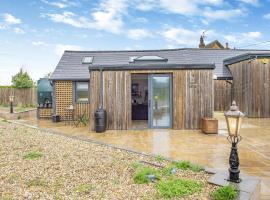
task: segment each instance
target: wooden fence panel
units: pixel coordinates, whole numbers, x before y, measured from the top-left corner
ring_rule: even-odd
[[[239,105],[239,109],[243,112],[249,117],[270,117],[270,77],[269,79],[270,71],[270,59],[256,59],[249,61],[244,61],[230,65],[229,67],[232,74],[234,78],[232,89],[233,100],[236,100],[237,105]]]
[[[232,81],[224,80],[214,80],[214,110],[217,111],[225,111],[229,109],[231,104],[231,89]]]
[[[23,89],[13,88],[0,88],[0,104],[3,105],[9,105],[9,96],[12,95],[14,96],[14,105],[23,106],[36,106],[37,104],[37,89],[35,88],[27,88]]]

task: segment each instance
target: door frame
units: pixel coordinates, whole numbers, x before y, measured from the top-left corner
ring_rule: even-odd
[[[171,129],[172,127],[173,113],[173,96],[172,91],[173,93],[172,87],[173,81],[172,79],[173,77],[171,73],[164,73],[160,74],[150,73],[152,74],[148,74],[148,128],[153,129]],[[153,109],[152,111],[153,105],[152,107],[153,101],[153,97],[152,78],[155,77],[169,77],[170,82],[169,83],[169,91],[170,89],[169,96],[169,104],[170,110],[169,108],[170,114],[170,122],[168,126],[153,126]]]

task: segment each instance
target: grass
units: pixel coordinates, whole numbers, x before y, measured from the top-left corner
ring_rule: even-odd
[[[173,165],[178,169],[187,170],[191,170],[195,172],[198,172],[203,171],[203,167],[199,165],[194,164],[188,161],[180,161],[178,162],[173,162]]]
[[[16,105],[18,106],[14,106],[14,112],[22,112],[32,109],[36,108],[36,106],[34,105],[23,106],[21,105]],[[9,110],[10,105],[8,104],[0,104],[0,108],[4,109],[5,110]]]
[[[170,165],[162,169],[162,175],[167,176],[172,176],[173,175],[172,171],[175,167],[175,169],[177,168],[173,165]]]
[[[156,169],[148,167],[142,167],[144,166],[137,168],[136,173],[135,171],[134,182],[137,184],[142,184],[151,182],[147,176],[150,175],[154,175],[158,181],[159,180],[161,179],[160,171]]]
[[[172,179],[170,180],[160,181],[156,186],[158,194],[158,196],[165,198],[169,198],[182,197],[189,195],[191,195],[194,193],[203,191],[202,190],[203,184],[199,182],[191,180],[181,179]]]
[[[237,198],[238,194],[238,193],[235,187],[230,185],[228,186],[224,186],[219,188],[210,194],[211,198],[214,200],[233,200]]]
[[[138,170],[136,169],[143,167],[143,164],[139,162],[133,162],[131,165],[131,166],[134,170]]]
[[[82,194],[89,194],[91,191],[92,189],[93,191],[94,187],[92,184],[82,184],[78,186],[73,190],[77,193]]]
[[[162,162],[164,159],[164,157],[160,155],[156,155],[158,156],[155,156],[155,160],[158,162]]]
[[[43,155],[41,152],[37,151],[33,151],[29,152],[22,157],[25,159],[31,160],[36,159],[42,157]]]
[[[27,182],[26,183],[27,187],[46,187],[47,185],[46,181],[42,180],[44,179],[35,178],[35,179],[30,180]]]

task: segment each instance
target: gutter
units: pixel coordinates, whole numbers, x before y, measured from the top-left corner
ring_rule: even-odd
[[[112,71],[131,70],[162,70],[189,69],[215,69],[215,64],[176,64],[160,63],[156,64],[152,63],[146,63],[144,64],[129,64],[109,65],[99,65],[93,64],[89,65],[89,71],[99,71],[102,67],[103,71]]]

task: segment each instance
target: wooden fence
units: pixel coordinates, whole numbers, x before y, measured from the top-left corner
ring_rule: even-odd
[[[232,81],[222,80],[214,80],[214,110],[217,111],[226,111],[230,108],[231,102],[231,93]]]
[[[0,105],[9,105],[9,99],[10,95],[13,95],[14,97],[14,105],[25,106],[36,106],[37,104],[37,89],[35,88],[17,89],[18,88],[0,88]]]

